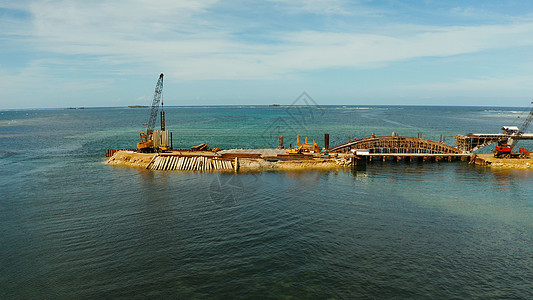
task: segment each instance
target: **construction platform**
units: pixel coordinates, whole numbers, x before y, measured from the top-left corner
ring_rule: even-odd
[[[302,150],[302,145],[311,145],[297,143],[300,147],[296,149],[283,149],[283,136],[279,137],[279,148],[253,149],[218,149],[207,151],[207,143],[187,149],[166,151],[153,153],[138,153],[132,150],[107,150],[105,155],[109,157],[107,164],[131,166],[154,170],[216,171],[236,171],[241,168],[250,170],[271,169],[328,169],[366,164],[367,162],[380,161],[430,162],[465,161],[469,160],[473,163],[487,165],[492,163],[485,159],[481,160],[472,151],[503,139],[516,138],[516,135],[496,134],[472,134],[455,136],[458,147],[454,147],[447,144],[418,137],[399,136],[394,134],[390,136],[373,136],[369,138],[357,139],[329,148],[329,134],[325,134],[325,149],[320,149],[313,140],[313,148]],[[533,134],[521,134],[520,139],[533,139]]]
[[[533,133],[525,133],[520,135],[520,136],[501,133],[470,133],[466,135],[459,135],[455,136],[455,142],[456,148],[460,151],[464,153],[470,153],[489,145],[495,143],[499,141],[507,141],[512,139],[517,140],[533,140]]]
[[[342,167],[346,167],[351,165],[351,158],[346,155],[336,155],[325,158],[316,157],[306,154],[286,154],[286,150],[272,149],[253,149],[255,153],[249,153],[242,149],[229,149],[221,153],[206,151],[201,152],[173,151],[166,153],[139,153],[129,150],[120,150],[115,152],[106,162],[106,164],[113,165],[120,165],[154,170],[175,171],[173,170],[194,171],[237,171],[241,168],[245,170],[284,169],[287,170],[310,169],[330,169]],[[258,152],[262,152],[267,155],[263,156]],[[279,153],[279,155],[272,156],[273,153]]]

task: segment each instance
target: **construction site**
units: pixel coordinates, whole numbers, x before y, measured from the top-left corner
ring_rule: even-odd
[[[455,146],[449,146],[442,141],[435,141],[419,137],[401,136],[394,132],[389,136],[371,136],[367,138],[356,139],[330,147],[329,143],[330,135],[325,133],[322,148],[314,139],[311,143],[306,136],[302,141],[297,134],[295,147],[284,148],[284,136],[278,136],[277,147],[265,149],[210,149],[208,142],[185,149],[174,149],[172,133],[166,130],[164,105],[162,95],[164,74],[160,74],[153,98],[146,130],[141,132],[135,149],[110,149],[106,150],[107,164],[128,166],[156,170],[175,171],[228,171],[274,169],[324,169],[354,167],[377,161],[412,162],[466,161],[473,164],[488,166],[526,169],[533,168],[533,159],[529,150],[516,147],[520,140],[533,140],[533,134],[525,133],[533,118],[533,108],[529,113],[521,126],[503,126],[500,133],[473,133],[455,136]],[[480,149],[491,145],[496,144],[491,153],[475,153]],[[154,130],[159,116],[161,130]]]

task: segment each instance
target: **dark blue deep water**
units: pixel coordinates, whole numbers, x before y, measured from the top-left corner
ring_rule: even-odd
[[[178,298],[182,299],[285,298],[289,299],[394,298],[533,298],[533,171],[501,170],[469,165],[465,162],[417,163],[372,163],[364,169],[354,170],[228,174],[153,171],[104,165],[106,148],[134,148],[148,114],[147,109],[104,108],[100,109],[0,110],[0,299],[83,299],[122,298],[127,299]],[[484,107],[304,107],[166,107],[167,128],[173,131],[174,148],[185,148],[205,142],[220,148],[276,147],[278,135],[285,135],[285,144],[295,143],[297,133],[323,144],[323,133],[330,133],[332,146],[350,138],[396,133],[439,140],[443,136],[448,144],[453,144],[453,135],[474,132],[498,132],[502,125],[520,124],[525,109]],[[532,148],[530,143],[522,142],[521,146]]]

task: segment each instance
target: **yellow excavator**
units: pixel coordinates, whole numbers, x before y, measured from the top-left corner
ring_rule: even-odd
[[[301,136],[297,135],[297,143],[296,147],[291,149],[287,150],[287,153],[292,154],[311,153],[315,153],[319,154],[321,149],[320,148],[317,143],[313,140],[313,143],[308,143],[307,138],[306,136],[305,139],[305,143],[301,144],[300,143],[300,137]]]

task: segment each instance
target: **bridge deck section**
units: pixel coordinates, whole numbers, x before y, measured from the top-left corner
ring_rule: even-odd
[[[331,152],[347,153],[353,150],[367,150],[371,153],[391,153],[402,154],[411,153],[434,154],[457,154],[461,153],[458,149],[440,142],[415,137],[395,136],[380,136],[356,140],[341,144],[333,147],[328,150]]]
[[[507,142],[511,139],[516,140],[533,140],[533,134],[529,133],[525,133],[519,136],[515,134],[511,135],[506,134],[502,133],[470,133],[466,135],[459,135],[455,136],[455,142],[456,148],[462,152],[467,153],[473,152],[479,149],[499,141],[503,141]]]

